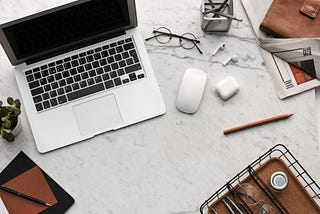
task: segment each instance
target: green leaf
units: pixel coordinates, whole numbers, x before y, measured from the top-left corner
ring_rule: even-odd
[[[8,97],[7,99],[7,103],[10,105],[13,105],[14,103],[14,99],[12,97]]]

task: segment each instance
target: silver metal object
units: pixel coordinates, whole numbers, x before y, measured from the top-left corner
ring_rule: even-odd
[[[282,190],[286,188],[288,184],[288,179],[287,175],[283,172],[279,171],[277,171],[273,173],[270,178],[270,183],[273,189],[278,191]]]

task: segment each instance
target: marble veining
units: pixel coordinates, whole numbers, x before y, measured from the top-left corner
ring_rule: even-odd
[[[0,142],[0,170],[2,170],[19,151],[23,150],[75,198],[75,203],[67,213],[103,213],[114,214],[119,213],[142,214],[192,214],[199,213],[199,205],[216,190],[260,155],[278,143],[285,144],[318,183],[320,176],[320,162],[315,115],[315,94],[312,90],[282,101],[276,95],[271,78],[265,67],[249,23],[239,0],[236,0],[236,14],[245,20],[240,24],[233,22],[229,32],[222,35],[211,35],[203,33],[200,27],[200,1],[190,0],[166,0],[158,1],[136,0],[139,26],[142,35],[145,39],[152,34],[152,30],[160,26],[166,26],[176,33],[193,32],[201,42],[199,46],[204,53],[201,55],[196,49],[186,50],[180,47],[177,39],[173,39],[169,44],[162,45],[153,40],[145,42],[167,109],[165,115],[116,131],[103,134],[91,139],[45,154],[39,154],[36,149],[30,128],[24,110],[22,114],[23,130],[14,143]],[[182,114],[175,107],[175,101],[180,82],[184,72],[187,67],[196,67],[208,72],[208,80],[205,93],[199,111],[193,115]],[[0,0],[0,22],[2,23],[67,2],[62,0],[14,0],[8,1]],[[4,99],[8,96],[20,97],[10,63],[0,47],[0,98]],[[292,118],[225,136],[221,130],[237,125],[282,113],[295,113]],[[240,85],[240,92],[227,101],[221,100],[215,91],[214,86],[228,75],[232,75]],[[221,64],[233,54],[239,55],[239,62],[225,66]],[[227,48],[213,57],[212,52],[222,42],[226,42]]]

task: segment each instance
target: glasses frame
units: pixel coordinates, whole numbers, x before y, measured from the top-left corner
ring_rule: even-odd
[[[176,34],[172,33],[170,29],[162,26],[162,27],[157,28],[157,29],[152,31],[153,34],[156,34],[153,36],[149,37],[144,40],[147,41],[154,38],[160,43],[163,44],[169,43],[170,42],[172,38],[177,38],[179,39],[179,43],[181,47],[188,50],[193,48],[196,47],[198,51],[202,54],[204,53],[200,50],[200,49],[197,44],[201,43],[199,42],[201,41],[197,40],[195,35],[189,32],[181,34],[181,35]],[[186,40],[192,42],[193,44],[193,46],[189,48],[182,45],[182,40]],[[164,35],[169,37],[169,39],[167,42],[163,42],[158,39],[157,37],[161,35]],[[185,36],[187,34],[193,35],[194,39],[191,39]],[[159,29],[163,28],[167,30],[169,32],[164,32],[159,30]],[[156,35],[157,33],[160,35]]]

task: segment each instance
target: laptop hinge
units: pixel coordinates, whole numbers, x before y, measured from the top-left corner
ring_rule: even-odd
[[[71,51],[82,48],[87,46],[92,45],[96,43],[104,41],[115,37],[120,36],[125,34],[125,31],[121,31],[116,33],[102,36],[99,37],[91,40],[79,43],[72,45],[68,45],[70,46],[61,48],[60,49],[55,51],[48,54],[43,54],[39,56],[39,55],[36,57],[30,58],[26,60],[26,64],[29,65],[46,59],[60,55],[68,52]]]

